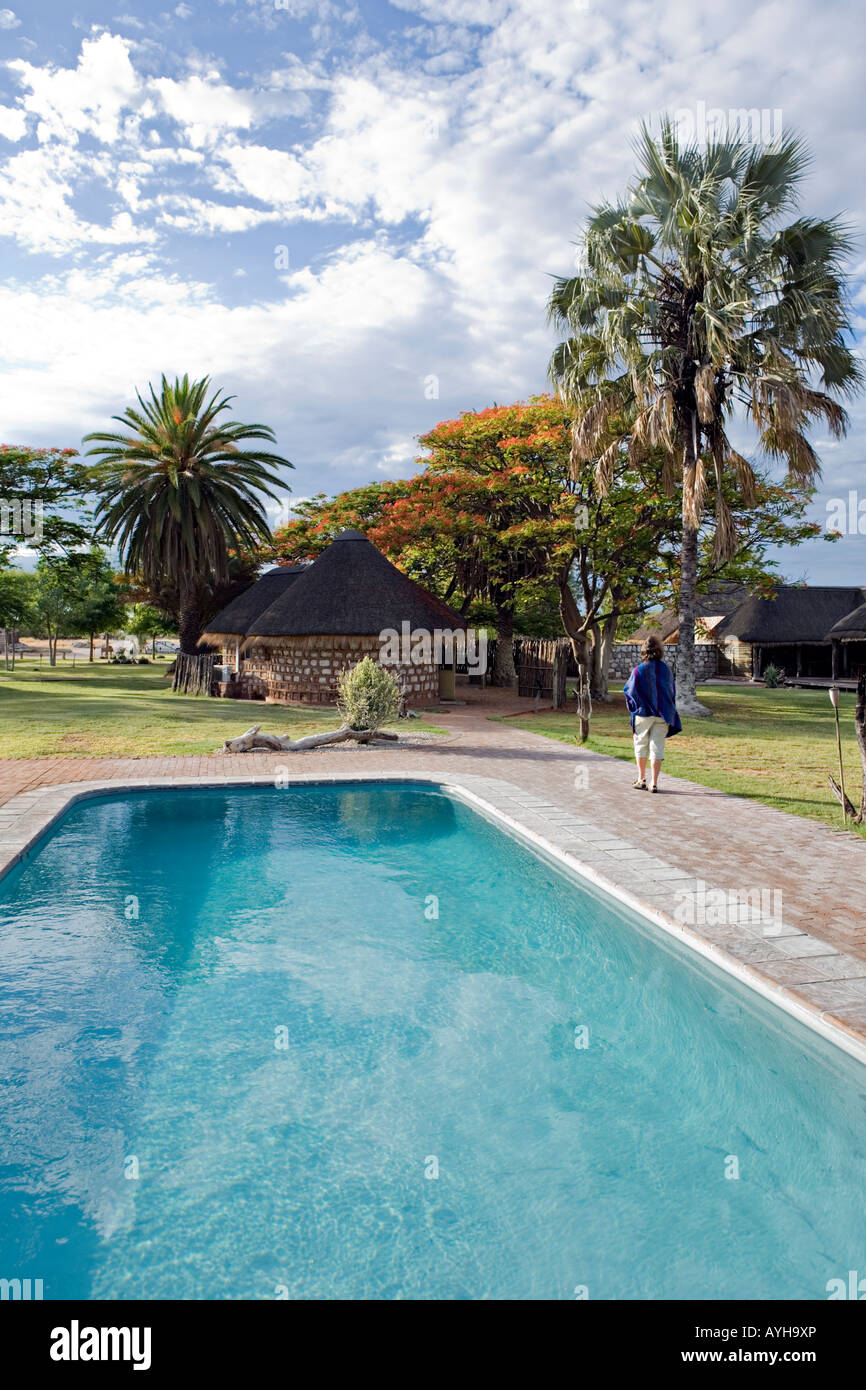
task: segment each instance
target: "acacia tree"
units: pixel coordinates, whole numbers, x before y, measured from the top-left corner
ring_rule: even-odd
[[[77,450],[70,448],[0,445],[0,563],[5,563],[14,551],[24,546],[40,555],[66,553],[89,543],[92,533],[92,519],[88,508],[89,470],[77,460]]]
[[[98,632],[106,633],[122,629],[126,620],[127,589],[118,579],[109,560],[100,548],[92,546],[88,552],[78,553],[67,558],[60,571],[66,576],[70,602],[67,624],[67,635],[79,633],[89,639],[89,661],[94,662],[94,639]]]
[[[553,583],[558,592],[567,581],[574,554],[575,516],[558,457],[568,442],[561,406],[547,397],[503,407],[495,406],[442,422],[418,440],[429,451],[414,499],[395,503],[388,514],[392,525],[409,522],[450,538],[454,546],[456,578],[465,595],[482,597],[491,603],[495,613],[497,644],[492,683],[508,685],[516,678],[513,654],[516,612],[521,598]]]
[[[36,580],[33,573],[12,568],[0,569],[0,630],[3,636],[4,663],[7,670],[11,666],[14,671],[15,649],[18,632],[29,623],[34,614],[34,596]]]
[[[632,465],[627,448],[618,449],[607,489],[599,489],[594,461],[571,462],[571,414],[561,401],[545,396],[517,405],[464,414],[456,420],[443,422],[421,440],[431,449],[424,472],[406,481],[369,485],[329,499],[321,496],[299,504],[297,516],[277,532],[267,557],[287,563],[314,558],[346,526],[358,526],[401,568],[455,606],[484,622],[485,602],[492,593],[518,614],[542,613],[553,604],[596,698],[607,696],[607,665],[620,620],[638,620],[650,607],[670,602],[678,581],[678,504],[664,489],[665,458],[661,450],[645,460],[640,473]],[[736,556],[723,562],[713,555],[711,529],[702,535],[699,576],[702,585],[719,578],[735,578],[756,586],[769,571],[762,557],[765,547],[795,543],[820,529],[804,520],[808,492],[771,487],[758,480],[752,509],[732,497],[740,537]]]
[[[85,439],[96,446],[87,452],[102,461],[92,469],[93,486],[98,495],[97,534],[119,545],[127,574],[139,576],[152,590],[171,589],[177,593],[181,651],[195,654],[201,630],[201,587],[227,581],[231,549],[252,550],[270,538],[263,497],[277,498],[278,467],[292,467],[288,460],[260,446],[276,439],[269,426],[226,421],[232,398],[212,389],[209,378],[191,382],[187,376],[170,383],[163,375],[158,395],[151,386],[149,400],[138,395],[139,408],[128,407],[117,419],[127,433],[90,433]]]
[[[551,356],[550,373],[560,395],[574,408],[574,466],[594,459],[600,488],[607,489],[622,447],[638,469],[659,449],[666,461],[665,490],[671,496],[679,487],[682,515],[679,591],[678,701],[684,712],[707,714],[695,695],[694,632],[700,531],[709,505],[714,504],[714,549],[719,562],[732,557],[738,545],[729,482],[750,508],[756,496],[756,471],[732,444],[727,433],[735,414],[751,423],[759,446],[770,458],[784,461],[794,485],[807,485],[819,474],[819,461],[806,433],[818,421],[839,438],[847,425],[840,399],[860,388],[861,372],[848,344],[850,330],[842,268],[851,244],[839,221],[793,217],[808,157],[801,142],[790,137],[763,149],[736,135],[700,146],[680,143],[674,123],[664,118],[658,139],[644,125],[638,144],[638,173],[620,200],[595,207],[582,240],[583,267],[577,275],[557,280],[548,305],[551,320],[568,335]]]

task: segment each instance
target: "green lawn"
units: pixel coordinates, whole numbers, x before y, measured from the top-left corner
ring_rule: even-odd
[[[218,751],[226,738],[238,735],[254,723],[261,723],[265,731],[288,734],[295,737],[339,727],[341,721],[335,709],[329,707],[305,709],[254,702],[173,695],[166,672],[168,663],[129,667],[106,664],[60,663],[54,670],[36,661],[17,662],[14,674],[0,670],[0,757],[71,756],[89,757],[200,754]],[[434,729],[420,720],[411,724],[412,732]]]
[[[713,711],[713,720],[685,719],[683,732],[667,743],[664,768],[670,773],[840,828],[842,811],[827,785],[828,772],[838,775],[833,712],[827,692],[733,685],[702,687],[699,699]],[[588,748],[627,760],[633,758],[631,733],[623,697],[617,694],[611,704],[595,704]],[[854,694],[843,692],[839,699],[846,792],[857,807],[860,800],[861,768],[853,727]],[[575,713],[546,712],[506,721],[532,731],[568,742],[578,742]]]

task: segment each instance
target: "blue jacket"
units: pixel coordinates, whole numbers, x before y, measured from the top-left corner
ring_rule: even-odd
[[[674,736],[682,730],[682,723],[676,707],[675,677],[663,659],[642,662],[634,669],[625,686],[624,691],[633,729],[636,716],[660,717],[668,723],[668,736]]]

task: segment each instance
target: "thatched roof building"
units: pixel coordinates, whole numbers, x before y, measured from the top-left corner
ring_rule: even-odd
[[[866,643],[866,604],[865,602],[837,622],[830,630],[829,636],[831,641],[854,642],[862,641]]]
[[[866,605],[866,589],[852,586],[781,586],[772,598],[750,597],[719,624],[714,633],[734,671],[759,678],[770,663],[781,669],[792,679],[802,677],[826,680],[848,672],[848,651],[839,672],[837,627]],[[858,641],[852,630],[851,641]]]
[[[697,601],[696,641],[701,645],[695,655],[713,650],[716,666],[703,662],[711,674],[760,678],[768,664],[781,669],[788,678],[827,680],[855,673],[858,666],[866,666],[866,587],[782,585],[771,598],[748,593],[740,583],[724,582],[710,587]],[[628,643],[640,643],[653,633],[670,646],[679,642],[679,620],[674,609],[649,615],[639,629],[630,635]]]
[[[814,587],[781,586],[773,598],[750,597],[725,619],[717,630],[719,636],[737,637],[741,641],[762,646],[800,644],[828,644],[831,628],[842,618],[864,602],[864,590],[852,587]]]
[[[239,641],[244,657],[239,679],[242,694],[274,701],[334,703],[341,671],[369,656],[394,670],[401,682],[407,703],[426,703],[439,697],[444,634],[465,632],[467,624],[458,613],[391,564],[361,532],[350,530],[343,532],[312,564],[305,567],[287,583],[275,581],[273,570],[236,603],[249,596],[248,606],[233,617],[234,604],[214,621],[204,639],[212,641],[218,630],[231,633],[231,641]],[[262,606],[255,592],[267,579],[277,586],[268,604]],[[235,631],[243,623],[242,635]]]
[[[398,569],[358,530],[345,530],[289,588],[278,595],[248,628],[246,645],[278,646],[283,638],[319,635],[378,635],[387,628],[399,630],[405,621],[414,629],[466,629],[465,619]]]
[[[279,566],[268,571],[233,600],[211,620],[202,635],[201,642],[215,645],[246,637],[253,622],[304,573],[306,566]]]

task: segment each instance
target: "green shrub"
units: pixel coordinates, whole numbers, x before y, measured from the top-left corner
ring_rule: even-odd
[[[780,684],[782,674],[781,670],[771,663],[764,668],[763,674],[763,678],[766,688],[776,689]]]
[[[369,657],[365,657],[362,661],[340,674],[338,707],[346,724],[353,729],[360,730],[376,729],[396,718],[399,711],[401,696],[400,687],[394,675]]]

